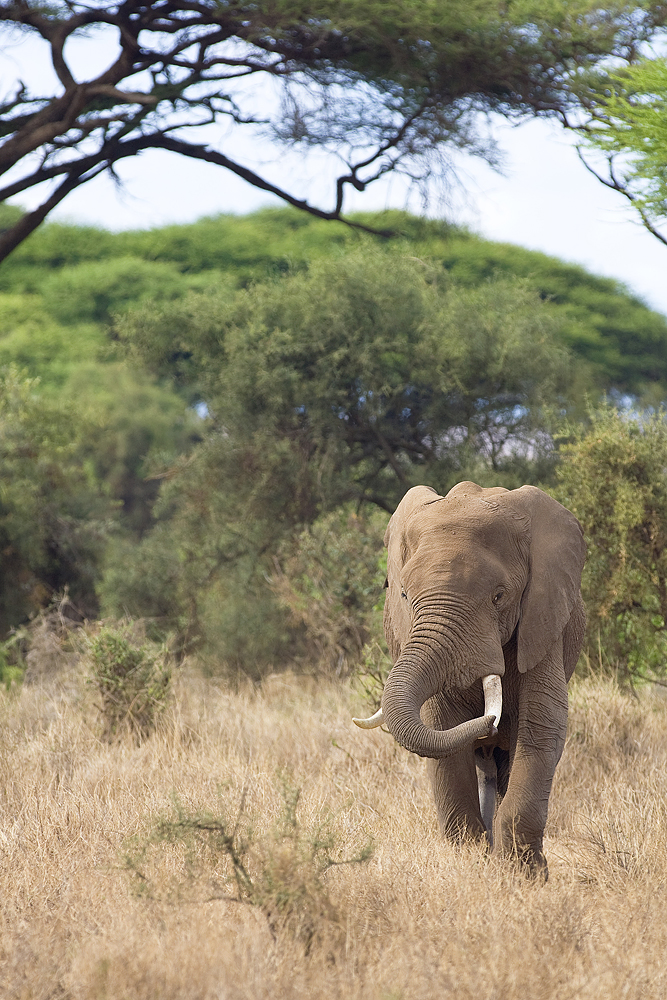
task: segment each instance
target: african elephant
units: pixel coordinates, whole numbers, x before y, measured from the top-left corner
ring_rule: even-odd
[[[389,553],[383,626],[394,665],[385,684],[380,711],[368,720],[353,720],[366,729],[384,723],[399,745],[429,759],[428,768],[442,833],[455,840],[465,833],[488,838],[495,852],[519,857],[535,873],[547,876],[543,837],[553,776],[565,742],[567,715],[567,683],[575,668],[586,627],[580,584],[586,549],[580,524],[568,510],[536,487],[482,489],[472,482],[462,482],[443,497],[425,485],[408,490],[390,520],[384,540]]]

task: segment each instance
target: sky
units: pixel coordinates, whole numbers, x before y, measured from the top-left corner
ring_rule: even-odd
[[[459,154],[454,162],[456,182],[430,190],[428,205],[398,177],[379,182],[362,194],[352,191],[346,203],[346,211],[400,207],[459,222],[490,239],[517,244],[583,265],[596,274],[617,278],[653,308],[667,314],[667,248],[641,226],[624,199],[595,180],[580,163],[571,138],[555,123],[539,120],[512,127],[500,119],[490,125],[504,161],[501,174],[476,159]],[[245,213],[279,201],[217,166],[194,161],[163,151],[149,151],[118,164],[119,185],[105,174],[72,193],[50,216],[114,229],[145,228],[176,222],[185,223],[217,213]],[[327,210],[332,206],[332,183],[336,164],[319,155],[307,160],[264,144],[250,143],[246,134],[237,129],[221,128],[205,136],[212,145]],[[0,96],[7,95],[18,75],[44,87],[54,82],[46,47],[15,37],[10,45],[3,44],[0,60]],[[94,65],[98,73],[103,53],[87,39],[69,51],[82,76]],[[42,190],[15,200],[30,209],[45,196]]]

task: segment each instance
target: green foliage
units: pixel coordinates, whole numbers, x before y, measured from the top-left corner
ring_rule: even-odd
[[[109,741],[128,731],[138,742],[147,737],[154,731],[158,716],[163,710],[170,695],[171,673],[167,648],[137,639],[136,625],[127,622],[116,625],[104,625],[87,641],[87,650],[90,667],[90,683],[96,689],[103,726],[102,738]]]
[[[634,202],[651,220],[658,221],[667,219],[667,59],[663,58],[642,58],[630,65],[590,75],[583,79],[588,84],[587,103],[591,118],[581,130],[587,146],[610,156],[621,156],[620,174],[623,185],[631,194]]]
[[[451,150],[462,149],[496,163],[495,144],[478,125],[480,113],[495,111],[514,119],[534,115],[565,115],[577,106],[577,79],[585,70],[611,59],[627,58],[655,36],[667,20],[660,2],[608,3],[603,10],[591,0],[525,0],[510,4],[494,0],[431,0],[428,4],[398,0],[341,0],[331,3],[272,0],[268,3],[178,4],[147,3],[138,7],[130,25],[124,4],[90,5],[78,1],[45,6],[28,1],[3,7],[3,24],[51,43],[51,58],[62,79],[77,76],[77,88],[65,87],[64,93],[33,93],[19,81],[9,87],[14,97],[0,109],[5,169],[17,168],[18,181],[0,191],[0,199],[24,192],[52,177],[65,179],[43,206],[0,236],[0,257],[4,259],[68,192],[124,157],[159,148],[215,163],[240,175],[259,188],[272,190],[297,207],[307,205],[289,183],[277,187],[210,148],[204,153],[196,138],[203,121],[232,123],[251,132],[261,120],[263,134],[284,147],[336,153],[344,167],[332,190],[341,197],[347,184],[361,189],[396,169],[419,181],[451,174]],[[88,31],[115,29],[121,52],[112,65],[87,78],[69,69],[67,38],[81,31],[82,18]],[[235,80],[250,73],[265,86],[235,86]],[[325,217],[340,217],[341,205],[334,211],[313,209]],[[69,151],[65,175],[61,157],[63,146]],[[201,66],[217,67],[213,75],[202,74]],[[220,91],[221,79],[230,80],[229,89]],[[266,99],[269,80],[275,100]]]
[[[189,459],[185,457],[165,469],[161,491],[153,508],[154,525],[138,540],[120,536],[113,539],[107,551],[105,572],[98,586],[104,615],[132,614],[153,619],[165,630],[175,630],[180,651],[188,650],[193,642],[199,643],[212,671],[246,675],[256,679],[268,668],[285,661],[294,650],[295,630],[288,625],[266,583],[270,551],[291,522],[283,515],[281,493],[274,496],[275,510],[267,510],[267,516],[250,517],[233,488],[243,470],[244,455],[221,435],[208,434]],[[280,454],[269,459],[279,463]],[[275,513],[275,523],[268,520]]]
[[[193,286],[201,285],[203,281],[185,277],[173,264],[148,260],[130,256],[114,256],[103,262],[89,262],[62,268],[41,282],[40,291],[48,305],[50,314],[58,321],[67,325],[83,322],[109,323],[112,315],[127,307],[148,300],[156,302],[178,298]]]
[[[589,546],[582,587],[588,614],[587,654],[593,663],[603,657],[615,668],[635,679],[667,678],[667,425],[663,412],[642,415],[618,413],[608,407],[592,415],[590,427],[574,429],[571,441],[561,447],[562,463],[557,471],[560,484],[559,498],[581,521]]]
[[[203,898],[232,899],[258,908],[264,914],[273,937],[284,932],[300,941],[308,953],[317,942],[324,927],[330,932],[343,929],[340,915],[330,897],[325,875],[333,866],[365,863],[372,856],[372,842],[367,842],[353,858],[341,858],[333,816],[324,810],[314,825],[305,828],[299,817],[300,790],[284,775],[276,775],[282,792],[283,813],[264,835],[257,833],[258,819],[248,816],[243,795],[235,820],[211,813],[190,813],[175,800],[174,815],[159,818],[147,838],[129,843],[124,862],[140,894],[186,902],[199,902]],[[178,850],[180,863],[171,866],[171,876],[165,881],[160,872],[161,856]]]
[[[60,397],[66,405],[74,405],[86,418],[86,434],[81,436],[80,451],[81,458],[112,499],[119,503],[118,518],[124,532],[135,538],[142,536],[154,524],[153,509],[163,471],[180,456],[186,456],[201,439],[203,423],[194,410],[186,408],[183,401],[171,387],[158,384],[149,374],[118,361],[86,364],[82,361],[71,373]]]
[[[354,246],[358,239],[358,234],[341,223],[317,220],[297,210],[266,208],[246,216],[221,215],[209,218],[203,218],[192,224],[167,226],[148,231],[132,231],[117,234],[115,253],[125,252],[144,259],[174,263],[182,273],[193,275],[213,271],[234,277],[235,284],[246,285],[253,279],[261,279],[305,268],[313,257],[329,254],[338,247]]]
[[[360,543],[347,536],[336,545],[331,527],[331,553],[325,556],[324,529],[313,528],[323,553],[319,569],[306,532],[292,553],[290,539],[305,526],[351,501],[391,510],[407,487],[425,480],[444,491],[463,478],[512,486],[548,475],[553,453],[548,431],[554,415],[576,402],[577,386],[553,310],[525,282],[506,278],[487,282],[478,288],[458,288],[439,270],[420,262],[368,246],[314,261],[308,270],[236,291],[188,296],[173,304],[145,306],[118,319],[117,331],[159,379],[170,375],[188,399],[205,399],[210,415],[202,429],[204,438],[189,460],[171,466],[154,511],[171,543],[170,570],[146,574],[157,582],[154,611],[147,592],[141,613],[159,616],[165,607],[160,579],[178,581],[168,592],[179,601],[187,635],[207,636],[229,667],[260,672],[297,648],[300,634],[325,669],[351,670],[371,633],[349,608],[337,632],[334,620],[346,595],[330,573],[334,559]],[[139,579],[143,548],[129,557],[129,571],[109,570],[102,585],[107,613],[131,606],[130,590]],[[277,588],[281,601],[292,613],[289,625],[265,583],[280,545],[296,560]],[[327,610],[306,596],[326,576],[332,581]]]
[[[46,286],[67,307],[89,317],[95,313],[96,280],[105,288],[112,284],[117,261],[131,258],[146,264],[124,294],[122,281],[108,295],[100,293],[99,316],[127,306],[131,289],[135,302],[149,299],[152,261],[165,267],[155,272],[157,296],[162,301],[183,295],[189,288],[218,288],[221,298],[252,282],[270,280],[282,274],[304,273],[314,263],[371,243],[389,255],[412,256],[443,270],[459,285],[475,287],[499,276],[524,278],[527,286],[552,305],[558,318],[559,335],[574,355],[586,361],[601,389],[615,388],[636,393],[652,382],[667,382],[667,321],[627,292],[617,281],[592,275],[584,269],[524,248],[484,240],[443,222],[414,217],[399,211],[360,214],[354,218],[374,228],[389,228],[400,234],[392,242],[368,239],[338,223],[322,222],[292,209],[266,209],[245,217],[221,216],[186,225],[101,235],[97,230],[51,224],[36,232],[0,269],[0,290],[41,293]],[[69,304],[64,291],[58,291],[62,276],[63,284],[80,290],[88,305]],[[34,371],[29,357],[12,359],[45,379],[47,373]],[[39,310],[52,314],[50,295]],[[38,335],[40,321],[31,325],[30,337]],[[173,309],[167,310],[173,324],[177,320]],[[89,262],[101,261],[91,271]]]
[[[586,389],[640,389],[650,383],[660,399],[667,376],[667,324],[612,282],[521,248],[489,243],[446,224],[395,212],[367,214],[358,219],[403,234],[389,243],[288,210],[271,209],[243,218],[225,216],[186,226],[112,234],[80,227],[46,226],[18,249],[0,271],[0,362],[24,368],[33,381],[26,398],[47,428],[36,432],[43,459],[25,462],[24,479],[40,478],[47,454],[67,467],[68,501],[49,488],[32,505],[19,496],[16,456],[7,465],[5,495],[25,531],[19,564],[7,548],[0,586],[4,632],[26,620],[66,584],[85,613],[148,618],[165,634],[176,631],[181,652],[198,643],[210,670],[257,677],[293,658],[318,662],[322,670],[364,669],[371,688],[386,667],[373,596],[351,592],[375,572],[368,519],[370,506],[390,511],[407,486],[425,481],[444,491],[462,478],[511,486],[551,479],[555,454],[550,433],[565,411],[576,418]],[[53,498],[82,533],[76,544],[60,523],[42,525]],[[52,560],[51,536],[71,551],[71,560]],[[26,433],[13,410],[5,417],[14,435]],[[355,564],[354,585],[336,562]]]
[[[2,316],[2,327],[0,331],[0,366],[14,365],[31,377],[39,379],[43,390],[60,390],[79,365],[96,360],[104,348],[104,341],[95,325],[87,323],[63,324],[54,319],[50,304],[37,294],[0,294],[0,312]]]
[[[8,693],[14,687],[18,687],[23,681],[26,670],[22,647],[24,638],[22,633],[12,632],[8,638],[0,643],[0,682]]]
[[[115,255],[116,235],[101,228],[59,223],[43,227],[0,268],[0,288],[16,288],[19,282],[26,282],[26,291],[33,291],[31,274],[39,280],[52,269],[85,262],[106,259]]]
[[[9,229],[21,219],[24,213],[22,209],[17,206],[11,205],[3,201],[0,205],[0,232]]]
[[[110,540],[106,555],[104,573],[97,587],[103,616],[112,618],[131,617],[151,619],[166,631],[185,628],[186,623],[182,618],[184,607],[180,592],[181,568],[178,552],[174,549],[173,538],[168,525],[159,522],[139,541],[125,535],[117,535]]]
[[[503,275],[521,277],[546,301],[550,303],[558,319],[559,335],[575,357],[585,362],[598,387],[606,391],[613,389],[639,394],[649,386],[659,384],[659,391],[664,395],[667,382],[667,321],[664,316],[650,310],[617,281],[592,275],[583,268],[545,255],[507,244],[492,243],[477,237],[462,238],[457,236],[438,248],[443,265],[458,284],[476,288],[491,277]]]
[[[254,554],[222,568],[215,580],[199,589],[189,606],[191,613],[187,620],[186,643],[190,640],[197,646],[204,671],[212,675],[224,675],[234,683],[246,679],[256,682],[277,669],[282,669],[300,659],[303,637],[288,619],[267,585],[267,566],[263,556]]]
[[[307,662],[318,670],[336,676],[343,676],[358,668],[365,648],[370,641],[381,641],[383,584],[386,573],[386,556],[382,545],[388,517],[380,511],[363,510],[358,513],[345,506],[321,517],[297,535],[285,541],[278,553],[271,582],[280,602],[305,629],[308,642],[306,649]]]
[[[0,550],[3,556],[0,571],[0,633],[4,633],[48,602],[52,594],[69,585],[72,598],[87,614],[95,614],[94,578],[111,524],[114,508],[89,471],[79,461],[78,449],[83,420],[73,409],[40,397],[35,381],[22,376],[11,367],[0,376]]]
[[[351,499],[372,501],[390,511],[406,487],[426,477],[442,489],[471,474],[511,483],[524,481],[528,455],[542,454],[540,432],[548,425],[548,406],[566,407],[573,385],[567,352],[558,341],[558,319],[525,283],[501,279],[474,290],[457,290],[424,263],[367,248],[313,263],[309,271],[226,296],[192,296],[174,307],[140,311],[119,321],[119,333],[159,376],[172,372],[177,383],[205,400],[222,435],[210,445],[219,469],[224,468],[227,497],[235,481],[242,490],[243,518],[277,525],[311,521],[319,509]]]
[[[384,636],[379,636],[366,644],[362,651],[362,656],[356,671],[356,685],[363,698],[364,708],[359,714],[366,714],[366,707],[370,705],[371,714],[380,708],[386,680],[393,665]],[[378,603],[373,610],[377,613],[381,611],[381,607]]]
[[[74,602],[91,618],[98,613],[96,590],[109,541],[113,538],[114,552],[124,539],[128,546],[153,526],[152,509],[161,481],[150,478],[153,456],[159,453],[163,462],[187,453],[198,438],[201,421],[194,412],[187,413],[183,403],[173,391],[156,386],[151,379],[118,363],[99,364],[84,357],[77,364],[67,358],[64,385],[42,388],[41,381],[24,377],[11,366],[0,380],[0,539],[3,555],[0,573],[0,635],[20,624],[51,600],[51,595],[67,586]],[[39,359],[38,366],[48,368],[48,362]]]
[[[92,274],[92,286],[78,279],[86,276],[87,265],[52,273],[37,293],[0,295],[0,307],[4,320],[0,336],[0,364],[16,366],[39,381],[39,394],[82,416],[77,432],[81,446],[79,456],[113,499],[121,501],[122,518],[130,529],[141,533],[151,523],[151,509],[159,484],[147,478],[152,471],[151,458],[159,453],[165,460],[187,452],[198,437],[199,419],[168,386],[160,386],[144,372],[123,364],[118,349],[111,343],[100,323],[92,322],[94,288],[105,287],[105,309],[120,307],[122,296],[114,299],[99,275]],[[136,261],[141,282],[127,285],[141,302],[153,286]],[[119,276],[112,263],[99,267],[108,273],[111,284]],[[67,305],[63,312],[54,305],[56,300]]]

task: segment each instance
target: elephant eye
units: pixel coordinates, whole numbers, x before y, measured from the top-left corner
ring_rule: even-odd
[[[406,600],[407,600],[407,595],[404,590],[405,589],[401,588],[401,597]]]
[[[493,596],[492,600],[494,605],[498,605],[501,601],[504,596],[504,590],[498,589]]]

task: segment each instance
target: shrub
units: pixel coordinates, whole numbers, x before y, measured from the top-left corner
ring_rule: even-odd
[[[588,613],[587,654],[591,662],[601,663],[604,657],[608,665],[633,679],[665,679],[667,672],[667,448],[667,425],[663,411],[653,414],[619,413],[609,407],[592,415],[590,427],[575,430],[570,441],[561,448],[562,461],[558,474],[560,485],[559,499],[581,520],[588,544],[588,556],[583,576],[582,589]]]
[[[338,676],[345,676],[361,665],[366,644],[382,642],[381,608],[383,593],[382,585],[386,570],[383,536],[388,516],[377,509],[357,512],[348,507],[324,515],[283,546],[275,563],[272,586],[280,602],[305,629],[309,646],[308,655],[319,670]]]
[[[189,813],[175,800],[173,815],[160,817],[154,824],[148,838],[131,841],[125,857],[125,866],[135,878],[138,891],[143,895],[187,902],[200,902],[204,899],[228,899],[256,907],[263,913],[273,936],[285,932],[303,943],[307,955],[318,938],[341,932],[345,924],[330,897],[325,875],[333,866],[364,863],[372,856],[372,844],[368,841],[353,858],[340,858],[331,815],[326,813],[313,828],[305,828],[298,816],[300,789],[283,775],[276,775],[282,789],[283,813],[262,836],[256,823],[246,813],[244,792],[235,819],[204,812]],[[167,877],[160,870],[168,847],[174,848],[182,863],[169,863]]]
[[[19,625],[47,605],[54,594],[68,587],[73,600],[86,616],[94,616],[97,610],[94,583],[113,521],[115,506],[81,459],[80,441],[87,431],[87,419],[75,404],[55,403],[39,393],[37,380],[26,378],[14,368],[0,372],[0,550],[3,556],[0,571],[0,635]]]
[[[7,640],[0,642],[0,683],[8,693],[14,686],[18,686],[23,682],[25,674],[25,664],[21,648],[22,632],[13,631]]]
[[[128,730],[138,742],[154,731],[156,721],[170,694],[171,676],[167,647],[137,640],[137,625],[128,622],[115,625],[103,625],[97,633],[87,641],[90,667],[90,681],[100,698],[99,709],[103,722],[103,739],[110,741]]]

